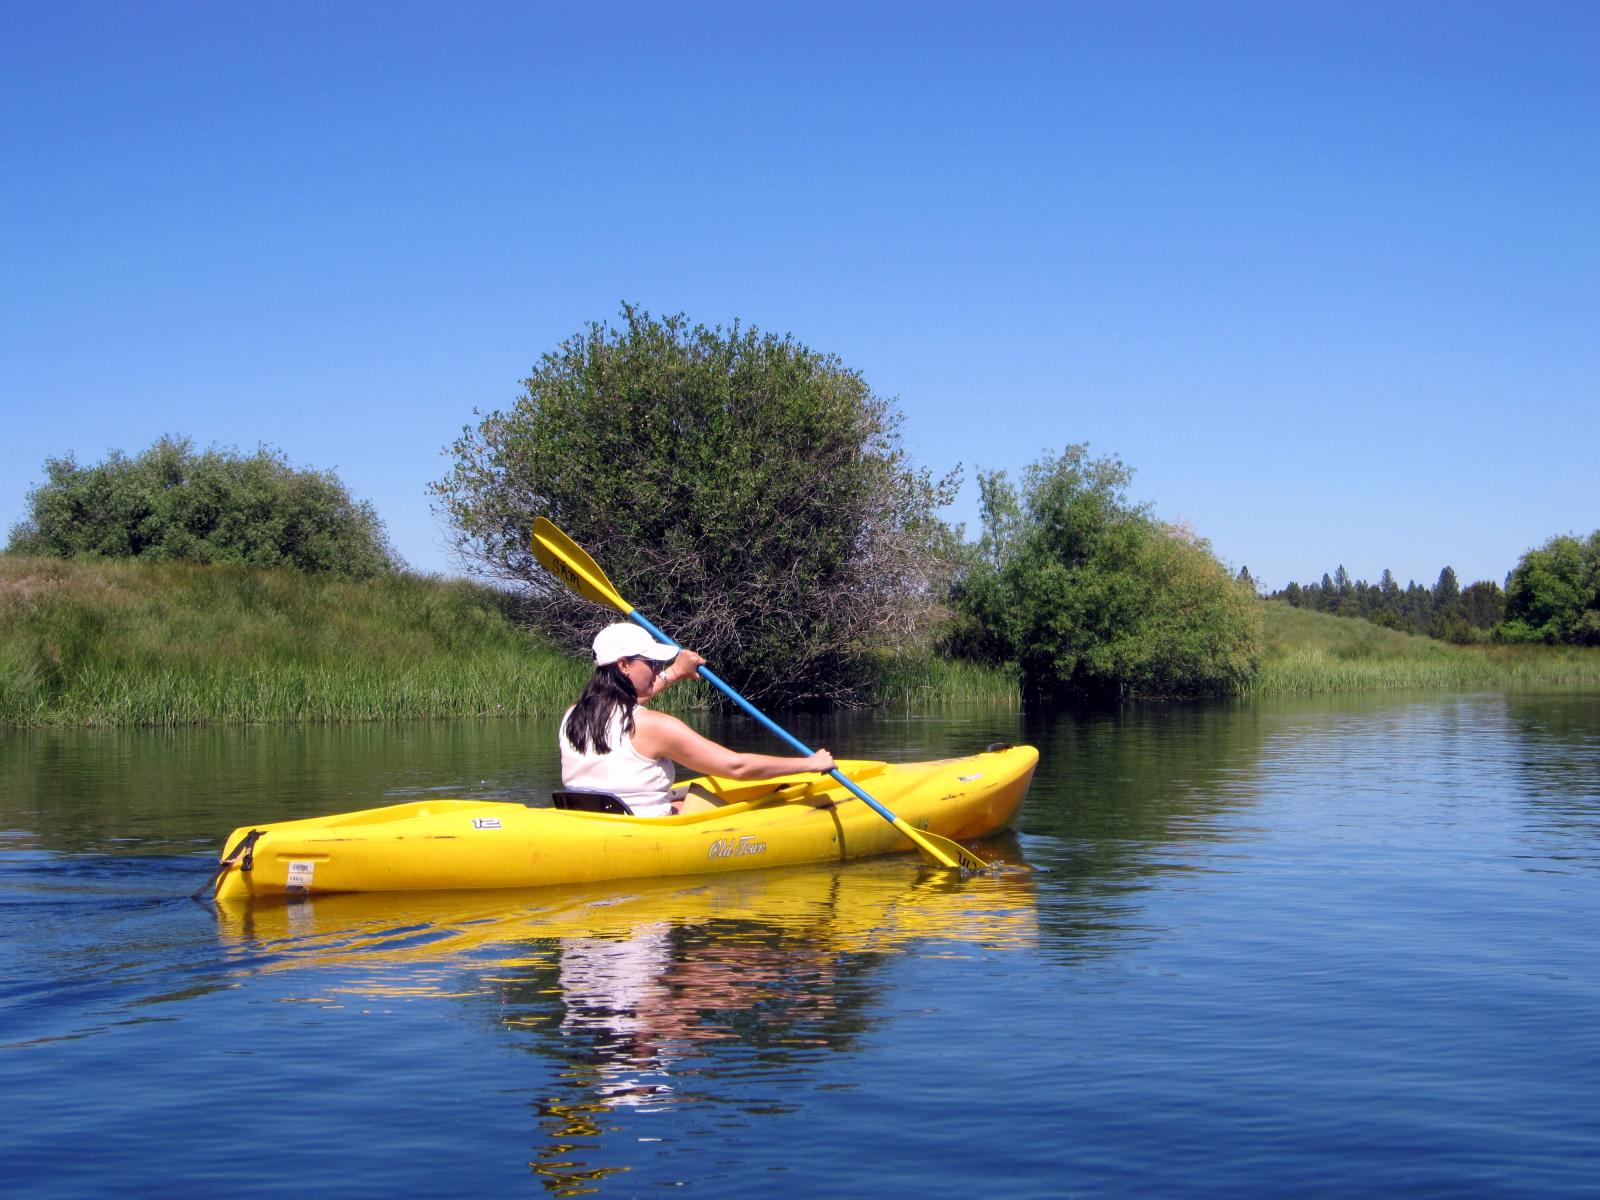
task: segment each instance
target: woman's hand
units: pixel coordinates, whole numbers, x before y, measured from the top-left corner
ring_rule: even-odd
[[[677,682],[683,679],[696,678],[700,667],[707,661],[697,653],[686,648],[680,648],[678,655],[669,669],[665,674],[670,677],[670,682]]]
[[[830,752],[825,749],[819,749],[806,760],[804,770],[815,771],[826,774],[835,769],[835,761]]]

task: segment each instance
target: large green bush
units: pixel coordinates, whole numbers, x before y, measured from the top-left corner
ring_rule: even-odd
[[[101,463],[81,467],[71,455],[46,461],[46,482],[28,494],[29,516],[12,530],[7,552],[40,556],[130,558],[280,566],[367,578],[399,565],[372,505],[355,501],[333,473],[294,469],[280,453],[264,448],[249,456],[215,448],[197,453],[188,439],[165,437],[133,459],[115,450]]]
[[[1234,693],[1246,687],[1254,671],[1259,643],[1259,618],[1252,589],[1233,578],[1212,555],[1206,542],[1154,520],[1146,507],[1131,504],[1125,495],[1132,471],[1115,458],[1090,459],[1085,446],[1077,445],[1028,467],[1020,493],[1002,471],[981,476],[983,535],[953,593],[958,619],[949,639],[952,651],[982,660],[1017,664],[1028,693],[1130,697]]]
[[[432,490],[454,526],[463,560],[491,578],[528,584],[534,616],[545,630],[577,651],[611,615],[577,600],[539,568],[530,551],[530,523],[544,514],[591,552],[626,598],[683,644],[692,646],[748,695],[786,701],[857,699],[869,681],[870,652],[903,643],[927,625],[926,612],[940,599],[950,531],[933,516],[954,486],[910,465],[899,443],[900,414],[837,358],[739,324],[714,329],[624,306],[620,328],[594,324],[542,357],[513,407],[484,416],[453,445],[454,468]]]
[[[1505,594],[1505,623],[1495,632],[1500,641],[1600,646],[1600,529],[1581,540],[1572,536],[1558,536],[1523,556],[1509,578]]]

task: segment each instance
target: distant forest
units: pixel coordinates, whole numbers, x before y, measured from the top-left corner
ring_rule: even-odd
[[[1465,644],[1489,641],[1505,619],[1506,597],[1501,587],[1492,581],[1477,581],[1462,590],[1452,567],[1445,566],[1431,589],[1411,580],[1403,589],[1387,568],[1376,583],[1352,579],[1342,564],[1331,576],[1325,572],[1319,583],[1291,583],[1281,590],[1268,593],[1267,598],[1297,607],[1343,616],[1358,617],[1396,630]],[[1240,571],[1240,581],[1254,584],[1246,568]]]
[[[1599,528],[1585,537],[1561,534],[1526,552],[1508,576],[1504,591],[1495,582],[1479,581],[1462,590],[1451,566],[1444,567],[1432,589],[1411,582],[1403,591],[1387,568],[1377,584],[1351,580],[1343,565],[1316,584],[1292,584],[1266,598],[1317,611],[1361,618],[1402,631],[1462,643],[1495,642],[1600,647],[1600,532]],[[1239,581],[1255,586],[1246,568],[1240,571]]]

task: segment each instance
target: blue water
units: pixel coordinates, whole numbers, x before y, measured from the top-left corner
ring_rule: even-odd
[[[977,847],[1003,867],[995,876],[952,882],[908,855],[816,871],[754,872],[713,881],[467,896],[349,897],[222,914],[185,898],[205,880],[220,837],[235,825],[445,793],[536,799],[557,774],[544,727],[517,721],[308,729],[0,733],[0,1193],[44,1197],[156,1194],[177,1196],[748,1195],[753,1187],[841,1198],[901,1190],[933,1196],[1581,1196],[1600,1192],[1600,697],[1488,695],[1140,707],[1109,714],[974,712],[915,718],[855,715],[796,724],[802,737],[853,757],[927,758],[1007,739],[1039,745],[1043,761],[1015,833]],[[760,745],[736,724],[712,732]]]

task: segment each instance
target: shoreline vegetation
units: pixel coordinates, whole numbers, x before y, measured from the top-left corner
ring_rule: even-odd
[[[1295,608],[1279,602],[1262,600],[1263,630],[1261,659],[1252,684],[1242,692],[1246,697],[1405,689],[1446,691],[1554,688],[1600,689],[1600,648],[1536,645],[1486,644],[1462,645],[1393,630],[1364,620]]]
[[[587,664],[515,624],[506,595],[482,584],[406,574],[351,580],[282,569],[180,562],[92,561],[0,555],[0,726],[91,726],[389,720],[557,714],[570,703],[589,673]],[[1262,655],[1245,697],[1386,689],[1600,688],[1600,649],[1535,646],[1459,646],[1262,600]],[[873,705],[919,711],[969,703],[1021,705],[1020,679],[1007,669],[929,656],[882,660],[867,698]],[[669,708],[687,712],[712,702],[705,685],[687,685],[668,692]]]

